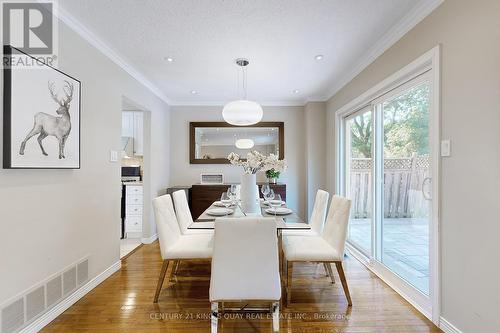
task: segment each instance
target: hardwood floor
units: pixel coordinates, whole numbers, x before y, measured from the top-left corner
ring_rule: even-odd
[[[210,264],[206,262],[183,262],[179,268],[177,281],[170,282],[166,279],[157,305],[153,303],[156,284],[162,264],[157,241],[153,244],[143,246],[122,262],[122,269],[101,284],[48,325],[42,332],[183,332],[190,333],[210,331],[208,293],[210,274]],[[442,332],[397,294],[354,259],[347,259],[344,265],[353,303],[352,308],[348,308],[337,273],[335,277],[338,283],[332,285],[324,270],[323,265],[313,264],[294,264],[292,303],[288,308],[281,308],[280,332],[295,333],[345,333],[394,332],[398,333],[421,332]],[[242,314],[243,318],[236,314],[227,314],[228,318],[219,319],[219,332],[272,332],[272,320],[265,315],[249,314]],[[169,266],[167,276],[169,275],[173,265]]]

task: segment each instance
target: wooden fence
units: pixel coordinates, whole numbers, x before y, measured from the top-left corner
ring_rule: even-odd
[[[383,205],[385,218],[427,217],[428,212],[428,207],[429,201],[425,200],[422,191],[423,180],[429,176],[429,156],[415,156],[408,158],[384,159],[384,187],[383,192],[384,200]],[[372,196],[372,159],[366,158],[356,158],[351,160],[350,185],[350,196],[352,200],[352,205],[351,214],[353,218],[366,218],[371,216]]]

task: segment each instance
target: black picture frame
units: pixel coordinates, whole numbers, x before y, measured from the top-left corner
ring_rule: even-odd
[[[30,55],[10,45],[3,45],[3,62],[4,66],[3,73],[3,155],[3,169],[63,169],[72,170],[81,168],[81,124],[82,84],[80,80],[38,60]],[[7,60],[10,64],[12,58],[16,54],[30,58],[33,63],[37,63],[38,66],[42,66],[54,71],[78,83],[78,103],[76,104],[78,108],[78,123],[76,127],[78,128],[78,160],[77,165],[73,166],[15,166],[12,162],[12,134],[12,83],[12,69],[10,65],[6,65]],[[73,123],[70,127],[74,128]]]

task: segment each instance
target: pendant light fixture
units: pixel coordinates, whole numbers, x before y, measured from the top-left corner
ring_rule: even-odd
[[[249,149],[253,148],[255,143],[254,142],[252,139],[237,139],[235,143],[236,148],[241,149]]]
[[[233,101],[226,104],[223,109],[222,114],[223,118],[227,123],[238,126],[247,126],[255,124],[261,121],[263,116],[263,109],[259,104],[253,101],[247,100],[247,87],[246,68],[250,62],[246,59],[240,58],[234,62],[241,68],[243,85],[243,99]]]

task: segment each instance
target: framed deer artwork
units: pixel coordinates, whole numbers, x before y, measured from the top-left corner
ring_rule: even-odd
[[[4,74],[3,155],[3,169],[80,169],[80,114],[81,82],[57,69],[41,63],[32,57],[11,46],[4,46]]]

